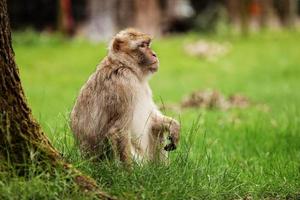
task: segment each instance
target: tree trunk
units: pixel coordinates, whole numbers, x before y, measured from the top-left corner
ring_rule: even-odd
[[[227,2],[226,0],[226,5],[228,12],[230,22],[233,26],[234,30],[238,32],[243,32],[241,33],[246,34],[248,33],[249,19],[249,9],[248,11],[250,0],[228,0]]]
[[[133,27],[152,35],[161,35],[163,31],[163,27],[166,23],[171,21],[168,19],[169,15],[165,15],[162,11],[161,4],[164,4],[173,8],[178,2],[178,0],[167,0],[170,2],[168,3],[158,0],[87,0],[87,11],[88,15],[85,26],[83,31],[86,36],[90,39],[94,41],[106,40],[112,37],[112,35],[121,29],[128,27]],[[168,11],[168,7],[164,10]]]
[[[274,7],[274,3],[273,0],[263,0],[265,1],[261,1],[262,7],[262,17],[261,22],[262,20],[262,25],[263,27],[267,27],[273,29],[278,29],[280,27],[280,23]]]
[[[242,3],[238,1],[240,0],[230,0],[226,1],[226,4],[228,11],[229,18],[230,22],[233,26],[233,27],[236,31],[240,31],[241,27],[241,21],[240,4]]]
[[[261,1],[257,0],[251,0],[248,5],[249,7],[247,10],[249,17],[249,25],[248,23],[249,28],[252,32],[256,32],[260,30],[261,26],[262,10],[262,5]]]
[[[135,0],[135,16],[136,14],[135,21],[135,26],[140,30],[149,34],[154,35],[160,35],[162,31],[161,26],[161,11],[160,7],[159,2],[158,0]]]
[[[73,35],[74,31],[74,20],[72,12],[72,1],[70,0],[60,0],[59,3],[59,14],[58,21],[59,28],[64,34],[69,36]]]
[[[0,0],[0,153],[1,165],[13,165],[18,169],[20,176],[26,172],[26,165],[23,163],[30,163],[33,161],[37,162],[43,166],[59,167],[74,175],[74,180],[80,187],[86,191],[90,191],[97,192],[101,198],[109,197],[100,191],[94,180],[82,174],[64,161],[57,150],[51,145],[48,139],[43,132],[40,126],[33,117],[31,110],[28,106],[26,100],[19,76],[19,72],[15,62],[11,39],[11,32],[8,17],[6,0]],[[0,166],[0,168],[5,169],[5,166]]]
[[[135,14],[134,9],[134,0],[117,0],[116,19],[118,25],[117,28],[119,29],[123,29],[129,27],[133,27],[134,25]]]
[[[283,22],[285,26],[292,27],[295,25],[295,21],[297,14],[297,1],[295,0],[284,0],[279,1],[283,4]]]
[[[85,29],[86,33],[85,33],[88,37],[90,39],[94,41],[106,40],[110,38],[117,30],[116,13],[117,4],[117,0],[88,0],[87,3],[87,11],[88,15]]]

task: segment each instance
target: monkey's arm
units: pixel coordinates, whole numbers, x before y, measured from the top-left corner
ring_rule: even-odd
[[[164,149],[167,151],[171,151],[176,149],[179,141],[180,135],[180,125],[178,121],[170,117],[162,115],[160,112],[157,112],[152,118],[152,130],[154,134],[162,134],[165,132],[169,132],[169,134],[168,138],[170,141],[170,143],[165,146]]]

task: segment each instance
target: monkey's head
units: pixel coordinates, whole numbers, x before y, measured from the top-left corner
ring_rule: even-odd
[[[110,46],[109,52],[109,56],[113,59],[117,60],[131,67],[138,67],[142,72],[147,74],[156,72],[158,68],[159,61],[154,51],[150,48],[151,38],[150,36],[144,33],[138,31],[134,29],[127,29],[118,33],[112,40]]]

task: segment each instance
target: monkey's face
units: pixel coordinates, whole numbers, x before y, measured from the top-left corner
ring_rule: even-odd
[[[142,69],[144,71],[148,71],[152,73],[156,72],[157,71],[159,62],[157,57],[153,50],[150,48],[150,44],[151,40],[150,39],[146,39],[148,40],[140,41],[137,46],[137,47],[134,52],[136,53],[137,57],[137,62]]]
[[[143,72],[150,73],[148,72],[153,73],[157,71],[159,62],[157,57],[153,50],[150,47],[151,40],[150,36],[141,32],[132,29],[129,29],[119,32],[114,39],[112,44],[113,44],[112,48],[115,53],[121,52],[124,56],[125,54],[128,60],[129,59],[133,61]]]

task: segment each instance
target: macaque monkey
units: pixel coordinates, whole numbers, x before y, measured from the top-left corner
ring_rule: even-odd
[[[125,163],[131,163],[132,160],[140,161],[145,160],[165,160],[168,151],[175,150],[178,144],[179,139],[180,125],[175,119],[162,115],[153,101],[152,97],[152,93],[148,83],[149,77],[158,70],[159,62],[155,53],[151,50],[150,45],[151,39],[148,35],[132,29],[127,29],[118,33],[110,42],[108,54],[98,66],[95,72],[90,76],[88,80],[81,89],[78,97],[71,113],[71,128],[80,146],[81,150],[89,155],[94,155],[100,157],[110,155]],[[166,137],[165,133],[168,133],[169,144],[165,144]]]

